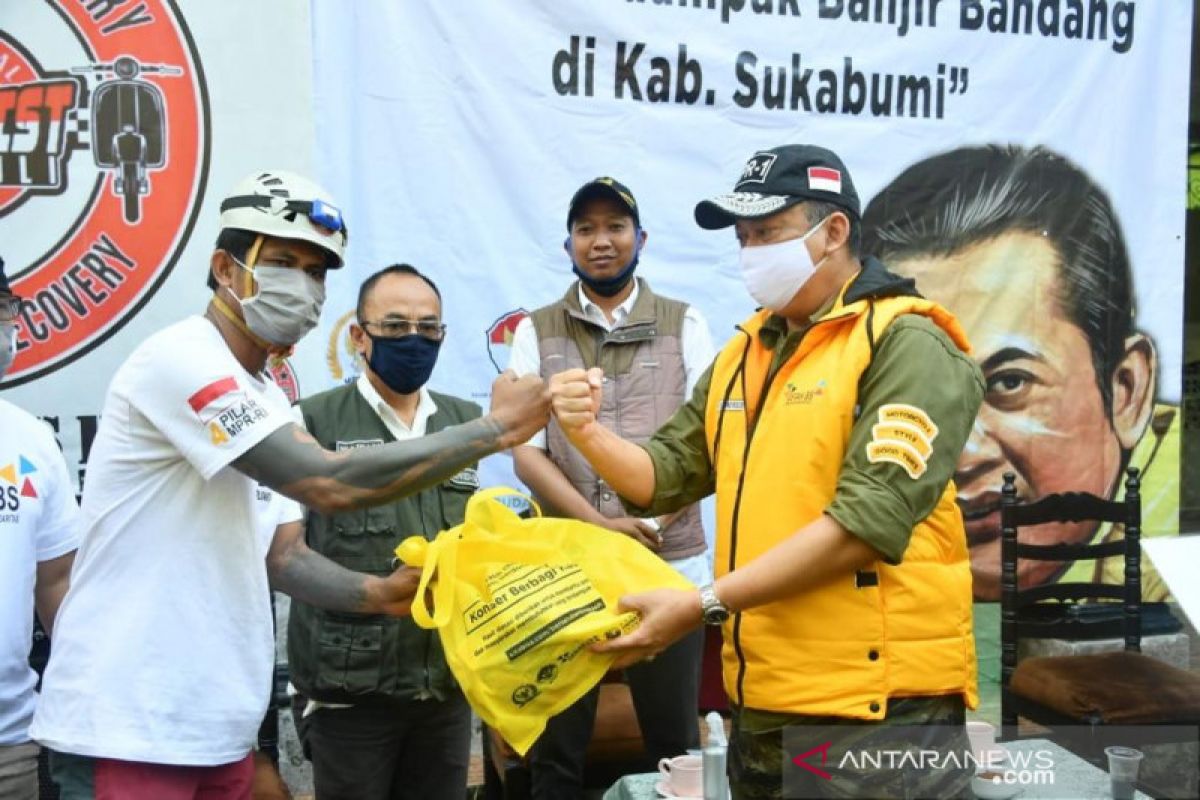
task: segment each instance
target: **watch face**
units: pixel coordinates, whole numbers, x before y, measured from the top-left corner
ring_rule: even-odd
[[[713,625],[721,624],[730,618],[730,614],[728,610],[721,606],[709,608],[704,610],[704,620],[706,624]]]
[[[730,617],[730,612],[721,604],[711,584],[700,588],[700,595],[702,607],[702,614],[705,624],[712,625],[720,625]]]

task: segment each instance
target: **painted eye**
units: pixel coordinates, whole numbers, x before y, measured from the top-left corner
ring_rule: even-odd
[[[998,391],[1004,393],[1012,393],[1018,391],[1024,387],[1029,380],[1029,376],[1025,373],[1014,371],[1006,371],[992,376],[988,383],[988,391]]]
[[[1037,381],[1034,375],[1024,370],[1012,369],[1004,369],[988,376],[986,383],[986,401],[992,406],[1001,410],[1015,410],[1024,404]]]

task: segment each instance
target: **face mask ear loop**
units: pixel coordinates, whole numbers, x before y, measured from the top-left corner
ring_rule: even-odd
[[[258,256],[265,238],[262,234],[258,234],[246,254],[244,264],[247,269],[243,271],[245,276],[245,280],[243,297],[248,298],[252,296],[252,292],[254,288],[253,270],[257,263]]]
[[[265,350],[272,359],[279,360],[290,356],[295,349],[291,346],[282,346],[271,343],[251,331],[242,318],[235,313],[232,309],[217,293],[213,298],[213,303],[217,310],[245,335]],[[244,267],[240,272],[245,276],[246,286],[246,296],[250,295],[250,290],[254,288],[253,269],[265,238],[262,234],[258,234],[247,252]],[[241,299],[234,295],[240,305]],[[232,289],[228,289],[232,295]]]
[[[816,225],[805,234],[803,238],[805,241],[819,230],[833,215],[833,212],[824,218]],[[818,270],[828,259],[831,253],[827,252],[821,257],[821,259],[814,262],[814,272]]]

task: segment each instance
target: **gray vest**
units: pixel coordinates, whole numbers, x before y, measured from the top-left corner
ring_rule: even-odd
[[[578,283],[573,283],[562,300],[534,311],[531,316],[538,342],[542,378],[570,368],[601,366],[605,373],[599,421],[624,438],[641,444],[672,416],[685,399],[686,379],[682,349],[682,326],[687,304],[653,294],[647,282],[640,279],[639,295],[628,315],[610,332],[588,319],[578,304]],[[614,491],[604,483],[569,441],[553,418],[546,428],[548,455],[573,485],[602,515],[612,518],[628,515]],[[699,508],[692,504],[663,533],[664,540],[659,556],[671,560],[699,554],[706,548]]]
[[[358,703],[370,700],[404,700],[430,695],[440,700],[457,689],[436,633],[419,628],[411,619],[326,611],[293,599],[289,618],[288,653],[291,680],[305,696],[322,701]],[[463,521],[466,503],[479,486],[475,468],[467,468],[443,483],[390,504],[329,516],[309,511],[305,541],[314,550],[350,569],[381,576],[391,573],[395,545],[412,534],[428,538]],[[324,448],[335,451],[393,442],[395,438],[352,383],[308,398],[300,403],[307,429]],[[478,404],[437,393],[431,393],[438,408],[427,422],[428,434],[481,416]]]

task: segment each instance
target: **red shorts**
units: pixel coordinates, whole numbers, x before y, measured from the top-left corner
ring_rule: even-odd
[[[95,800],[250,800],[254,774],[253,753],[238,761],[223,765],[207,767],[166,765],[97,758],[94,762],[94,782]]]

